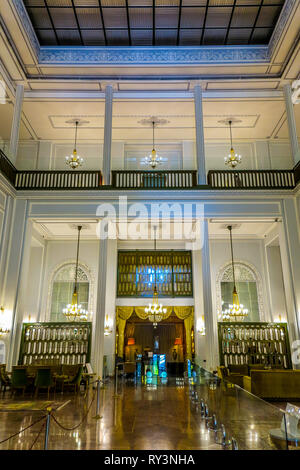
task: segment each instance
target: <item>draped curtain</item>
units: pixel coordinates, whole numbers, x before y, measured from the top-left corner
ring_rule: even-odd
[[[123,356],[125,336],[125,329],[126,323],[133,313],[134,312],[140,319],[146,320],[148,316],[145,312],[145,307],[123,307],[117,306],[117,317],[118,339],[118,356],[121,357]],[[169,318],[173,311],[177,317],[184,321],[185,332],[186,336],[186,359],[192,359],[192,344],[191,335],[193,323],[194,315],[194,308],[191,306],[186,306],[174,307],[170,306],[166,307],[167,311],[165,318]],[[126,332],[126,338],[130,337]],[[134,327],[137,328],[137,325]]]

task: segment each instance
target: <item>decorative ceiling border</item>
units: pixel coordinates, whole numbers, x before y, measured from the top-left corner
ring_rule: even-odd
[[[217,47],[213,46],[175,47],[150,46],[144,47],[141,46],[135,47],[84,46],[70,46],[66,47],[62,46],[58,47],[54,46],[43,46],[40,50],[39,61],[40,65],[50,64],[53,65],[96,65],[100,66],[111,65],[185,65],[218,64],[264,63],[269,61],[267,46],[227,46]]]
[[[292,11],[294,7],[299,1],[300,0],[286,0],[282,9],[279,17],[269,42],[268,49],[268,53],[271,60],[272,57],[276,47],[278,44],[283,33],[283,31],[290,17],[291,17]]]
[[[26,9],[22,0],[11,0],[14,6],[32,47],[35,52],[38,65],[88,65],[99,66],[114,65],[119,66],[154,65],[204,65],[268,63],[283,33],[285,27],[294,7],[299,0],[286,0],[268,46],[219,46],[167,47],[159,46],[135,47],[85,46],[40,46],[39,42]]]
[[[12,2],[14,6],[19,18],[26,33],[31,46],[36,56],[37,61],[39,60],[40,52],[41,47],[38,39],[30,19],[24,4],[22,0],[12,0]]]

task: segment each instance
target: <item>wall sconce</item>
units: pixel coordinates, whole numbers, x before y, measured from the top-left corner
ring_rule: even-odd
[[[285,323],[287,321],[284,319],[282,319],[282,315],[280,313],[274,320],[275,323],[283,323],[281,322]]]
[[[197,330],[198,334],[204,336],[206,334],[205,331],[205,327],[204,316],[202,316],[197,322]]]
[[[2,337],[10,332],[10,328],[9,330],[6,326],[5,317],[5,310],[3,306],[1,306],[0,309],[0,337]]]
[[[109,323],[108,319],[108,315],[106,315],[106,320],[104,330],[104,334],[105,336],[109,336],[112,332],[112,329]]]

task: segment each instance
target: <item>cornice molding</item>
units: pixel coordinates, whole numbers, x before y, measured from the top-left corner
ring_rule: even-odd
[[[283,7],[278,20],[271,37],[268,48],[268,54],[271,59],[283,33],[283,31],[291,15],[294,8],[299,2],[299,0],[286,0]]]
[[[30,44],[35,54],[37,61],[39,60],[40,50],[40,45],[34,29],[26,9],[24,5],[23,0],[12,0],[12,3],[18,15],[20,21],[24,29]]]
[[[75,46],[62,47],[51,46],[47,47],[41,47],[40,51],[39,60],[40,65],[94,65],[98,66],[115,65],[122,66],[135,65],[162,65],[166,66],[171,65],[179,65],[230,64],[261,63],[266,63],[269,59],[267,46],[219,46],[169,47],[150,46],[144,47],[97,47]]]

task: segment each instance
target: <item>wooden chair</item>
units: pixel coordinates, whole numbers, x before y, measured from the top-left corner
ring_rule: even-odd
[[[62,394],[65,388],[74,388],[74,390],[77,394],[78,393],[80,389],[80,385],[82,378],[83,370],[83,366],[79,366],[78,369],[77,373],[73,379],[65,380],[62,381]]]

